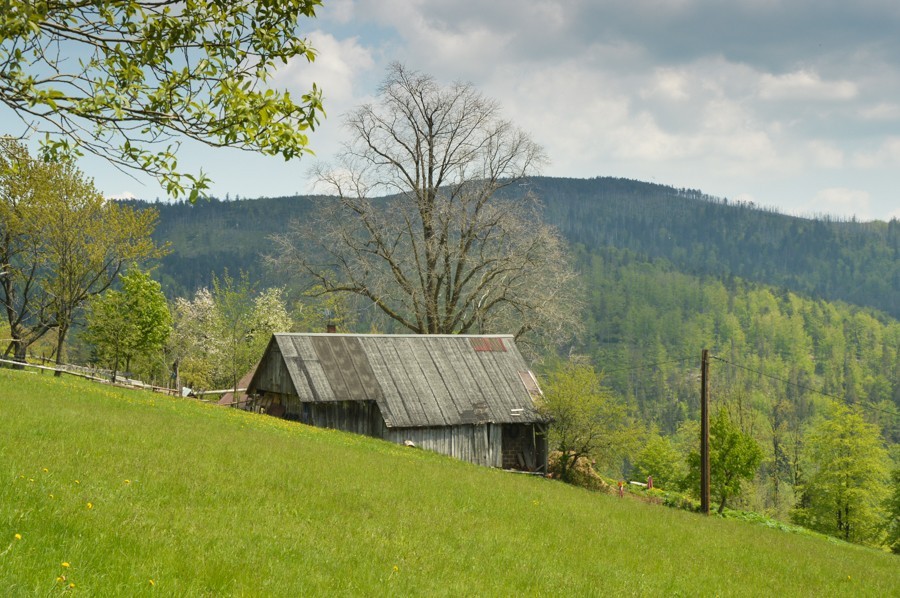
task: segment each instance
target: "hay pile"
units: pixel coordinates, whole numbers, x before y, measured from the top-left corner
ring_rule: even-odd
[[[589,458],[581,457],[576,462],[570,469],[569,476],[569,483],[592,490],[610,493],[613,491],[612,487],[598,475],[593,466],[595,462]],[[562,479],[562,468],[561,461],[562,453],[559,451],[552,451],[548,458],[548,477],[556,479]]]

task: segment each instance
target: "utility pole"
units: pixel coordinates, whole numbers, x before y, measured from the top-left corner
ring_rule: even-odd
[[[703,349],[701,360],[701,415],[700,480],[701,512],[705,515],[709,515],[710,511],[710,466],[709,443],[709,396],[708,392],[709,372],[709,349]]]

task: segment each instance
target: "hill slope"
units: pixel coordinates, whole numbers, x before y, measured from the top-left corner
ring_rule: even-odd
[[[582,245],[591,252],[606,247],[626,249],[651,258],[667,258],[682,272],[724,278],[737,277],[828,300],[840,300],[885,311],[896,318],[900,317],[900,221],[876,222],[839,221],[826,217],[813,219],[789,216],[749,204],[710,197],[697,191],[616,178],[575,179],[537,178],[530,181],[531,188],[545,203],[547,220],[557,225],[570,243]]]
[[[188,401],[0,369],[0,533],[0,586],[7,595],[46,594],[75,583],[74,589],[100,595],[133,595],[155,591],[179,595],[217,594],[286,595],[338,593],[376,595],[423,595],[500,594],[585,595],[609,591],[642,594],[890,595],[900,584],[897,557],[860,547],[593,494],[556,482],[476,467],[433,454],[359,437]]]
[[[605,177],[590,179],[533,178],[507,192],[515,194],[533,190],[544,203],[546,220],[557,226],[570,243],[584,247],[590,254],[608,247],[623,248],[646,258],[665,258],[682,272],[726,278],[737,276],[750,281],[781,287],[801,294],[876,308],[900,319],[900,221],[865,223],[799,218],[707,196],[698,191],[622,179]],[[163,260],[162,278],[170,294],[186,294],[209,283],[211,272],[246,270],[255,280],[265,276],[259,256],[269,251],[268,235],[284,231],[291,220],[303,218],[321,197],[284,197],[226,202],[217,201],[156,205],[161,215],[155,238],[172,243],[173,253]]]

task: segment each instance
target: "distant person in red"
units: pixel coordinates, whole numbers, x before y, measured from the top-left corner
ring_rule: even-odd
[[[624,487],[625,483],[623,480],[619,480],[618,485],[618,489],[619,497],[623,497],[624,495]]]
[[[649,475],[647,479],[647,489],[653,489],[653,480],[652,475]]]

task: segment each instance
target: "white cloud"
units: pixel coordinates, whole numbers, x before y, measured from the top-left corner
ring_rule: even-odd
[[[722,177],[742,177],[779,176],[804,170],[802,149],[785,142],[780,122],[762,119],[744,99],[754,89],[746,81],[754,73],[744,65],[714,59],[671,69],[653,69],[625,78],[609,70],[574,60],[550,65],[529,65],[498,73],[485,89],[500,100],[509,116],[546,146],[553,163],[547,174],[565,176],[587,176],[608,172],[649,178],[651,172],[660,178],[674,172],[679,179],[665,182],[691,185],[689,172],[715,173]],[[816,158],[820,161],[835,160],[823,144]],[[616,52],[611,47],[593,48],[597,52]]]
[[[865,220],[870,218],[870,208],[871,200],[870,195],[867,191],[847,188],[827,188],[819,191],[812,200],[804,206],[805,212],[816,214],[829,214],[847,217],[855,216],[859,219]]]
[[[814,166],[830,169],[836,169],[842,167],[844,162],[844,152],[832,142],[821,140],[810,140],[806,145]]]
[[[889,137],[883,141],[876,149],[869,151],[861,151],[855,154],[853,160],[853,165],[858,168],[865,169],[890,168],[900,168],[900,137]]]
[[[900,120],[900,104],[884,102],[878,104],[861,108],[859,114],[864,120],[879,121],[893,121]]]
[[[123,191],[118,193],[112,194],[105,194],[106,198],[110,200],[133,200],[139,197],[130,191]]]
[[[475,23],[463,28],[447,27],[444,23],[432,21],[420,15],[398,25],[400,34],[404,37],[406,45],[402,51],[404,55],[395,57],[407,63],[413,68],[423,70],[441,78],[452,80],[474,80],[500,66],[508,65],[509,60],[501,60],[514,32],[493,30],[481,24]]]
[[[769,100],[799,100],[804,101],[827,100],[849,100],[855,98],[858,93],[857,85],[850,81],[824,81],[817,73],[805,70],[800,70],[782,75],[763,74],[760,80],[759,94],[762,99]]]
[[[641,95],[645,97],[652,97],[656,96],[665,100],[678,101],[689,99],[689,79],[683,71],[667,68],[656,70],[650,88],[642,91]]]
[[[300,94],[308,92],[314,82],[322,89],[329,104],[345,105],[353,101],[358,92],[355,88],[356,79],[360,74],[373,66],[374,62],[370,49],[360,44],[359,38],[338,39],[331,34],[316,30],[309,35],[312,46],[319,52],[316,59],[312,64],[301,58],[294,58],[276,72],[273,78],[273,85],[286,87],[294,93]]]
[[[326,19],[331,19],[338,23],[345,24],[350,23],[353,19],[355,15],[355,5],[354,0],[330,0],[317,12],[317,16]]]

